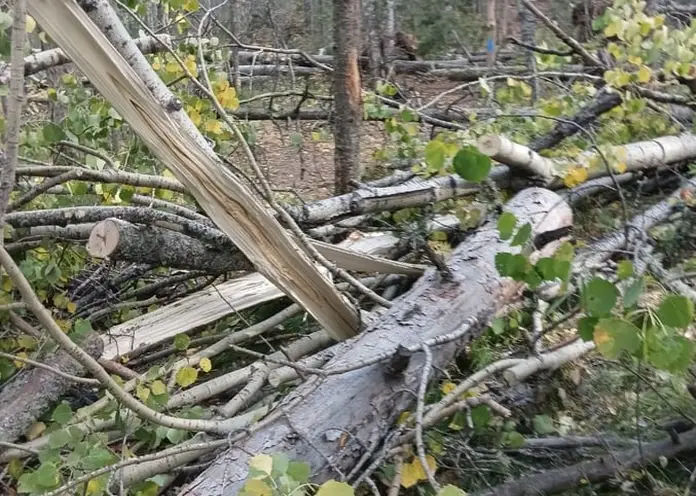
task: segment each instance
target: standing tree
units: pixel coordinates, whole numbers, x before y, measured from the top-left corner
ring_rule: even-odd
[[[360,0],[334,0],[334,41],[336,49],[334,73],[333,79],[336,117],[334,126],[335,144],[335,193],[340,194],[349,191],[351,181],[360,179],[360,153],[361,89],[361,82],[359,68],[361,7]]]

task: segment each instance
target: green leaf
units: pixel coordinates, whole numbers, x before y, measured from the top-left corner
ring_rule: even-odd
[[[517,221],[515,215],[510,212],[503,212],[498,220],[497,226],[499,234],[501,240],[506,240],[510,238],[516,225]]]
[[[478,431],[486,427],[490,422],[492,416],[489,407],[486,405],[480,405],[471,409],[470,415],[474,426]]]
[[[608,358],[613,359],[617,358],[622,352],[633,353],[639,349],[641,344],[640,331],[634,324],[625,320],[618,318],[606,318],[600,320],[595,327],[594,336],[594,341],[601,354]]]
[[[67,403],[62,403],[54,409],[52,415],[52,419],[56,422],[61,425],[65,425],[71,420],[73,413],[71,408]]]
[[[321,485],[315,496],[354,496],[354,491],[352,487],[348,484],[344,482],[338,482],[334,480],[330,480]]]
[[[54,449],[61,448],[69,443],[71,439],[71,437],[67,430],[57,430],[49,435],[48,443],[50,447]]]
[[[453,160],[454,171],[465,180],[478,183],[484,180],[489,174],[491,167],[491,158],[481,153],[475,147],[467,146],[458,151]]]
[[[504,277],[511,277],[516,280],[522,280],[527,272],[528,266],[528,260],[523,256],[518,254],[514,255],[510,253],[500,252],[495,255],[495,265],[500,275]]]
[[[673,373],[683,372],[690,366],[694,351],[694,344],[691,340],[679,335],[664,335],[650,341],[650,347],[647,358],[650,363],[657,368]],[[652,335],[657,336],[659,332],[657,329],[653,329]]]
[[[51,463],[42,463],[34,474],[36,483],[42,488],[49,489],[56,487],[60,484],[60,475],[55,464]]]
[[[536,415],[532,420],[534,430],[537,434],[542,435],[547,435],[555,432],[552,419],[547,415]]]
[[[523,435],[516,431],[512,431],[510,432],[506,432],[503,437],[503,445],[510,448],[514,449],[518,449],[523,447],[525,443],[525,439]]]
[[[530,223],[526,223],[518,230],[511,243],[511,246],[522,246],[530,239],[532,231],[532,227]]]
[[[272,476],[276,477],[277,476],[285,475],[288,469],[289,465],[289,458],[287,454],[283,453],[277,453],[272,455],[273,461],[273,465]]]
[[[182,351],[188,349],[189,345],[190,345],[191,339],[187,334],[176,334],[174,341],[174,345],[175,349]]]
[[[599,277],[594,277],[584,288],[582,297],[584,309],[591,315],[600,317],[609,314],[614,307],[616,302],[618,293],[616,287],[608,281]]]
[[[444,166],[446,154],[444,143],[438,140],[431,140],[426,146],[424,150],[425,159],[428,166],[428,170],[434,172],[441,170]]]
[[[59,281],[62,274],[60,269],[55,263],[51,262],[44,268],[43,272],[43,276],[46,282],[52,285],[57,283]]]
[[[626,260],[621,260],[617,265],[617,275],[620,280],[625,280],[631,277],[634,273],[634,269],[633,265],[630,261]]]
[[[179,386],[184,387],[190,386],[191,384],[195,383],[198,373],[196,368],[190,367],[182,367],[176,374],[176,382]]]
[[[640,297],[643,292],[644,280],[642,276],[636,280],[628,287],[625,289],[623,299],[623,305],[626,309],[634,307],[638,302]]]
[[[664,325],[683,329],[688,327],[691,323],[693,319],[694,307],[692,301],[684,296],[676,295],[670,295],[663,300],[656,313]]]
[[[467,493],[461,489],[453,485],[448,485],[441,488],[437,494],[437,496],[467,496]]]
[[[497,317],[491,322],[490,327],[492,331],[495,335],[501,335],[504,333],[505,329],[505,319],[500,317]]]
[[[594,333],[595,327],[600,319],[596,317],[584,317],[579,319],[577,327],[578,333],[584,341],[592,341],[594,338]]]
[[[61,127],[56,124],[52,122],[49,122],[44,125],[42,132],[45,140],[50,143],[56,143],[65,139],[65,134]]]
[[[296,481],[303,483],[308,481],[311,474],[311,470],[310,465],[304,462],[294,461],[290,461],[287,469],[286,473]]]

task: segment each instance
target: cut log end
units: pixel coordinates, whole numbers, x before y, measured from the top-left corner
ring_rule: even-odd
[[[502,149],[503,145],[503,141],[501,137],[497,135],[483,135],[477,142],[477,147],[480,152],[490,157],[494,156],[499,155]]]
[[[113,254],[119,246],[120,236],[116,220],[108,219],[96,224],[90,234],[86,247],[89,254],[94,257],[101,258],[106,258]]]

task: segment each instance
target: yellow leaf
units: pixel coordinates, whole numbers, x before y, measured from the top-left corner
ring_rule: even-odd
[[[265,481],[252,479],[247,481],[243,487],[243,493],[256,496],[271,496],[273,493],[272,488],[265,483]]]
[[[440,388],[442,393],[446,395],[452,392],[456,387],[456,386],[453,382],[447,381],[442,384],[441,388]]]
[[[641,66],[643,63],[643,61],[641,57],[639,56],[630,55],[629,57],[628,55],[628,61],[632,64],[636,65],[637,66]]]
[[[196,75],[197,71],[197,66],[196,61],[194,56],[190,55],[191,56],[188,56],[184,62],[184,64],[187,69],[192,75]]]
[[[176,383],[182,387],[186,387],[192,384],[196,381],[198,373],[196,369],[191,367],[183,367],[177,372],[176,377]]]
[[[32,440],[40,436],[46,429],[46,425],[42,422],[36,422],[30,426],[26,434],[27,440]]]
[[[56,319],[55,321],[58,326],[66,333],[71,329],[71,322],[68,320]]]
[[[153,62],[152,65],[153,70],[157,71],[161,70],[162,67],[161,62],[159,57],[156,57]]]
[[[271,475],[272,471],[273,462],[273,458],[269,455],[265,454],[260,454],[255,456],[251,459],[249,463],[249,467],[260,473],[266,475],[257,475],[253,478],[263,478]]]
[[[396,422],[397,425],[402,425],[406,423],[409,419],[411,415],[412,414],[408,411],[403,411],[399,416]]]
[[[222,134],[223,130],[221,121],[216,120],[210,120],[206,122],[206,126],[205,127],[206,131],[217,135]]]
[[[587,180],[588,176],[588,172],[586,168],[582,167],[574,167],[568,170],[564,178],[564,183],[566,187],[571,188],[576,186],[582,183]]]
[[[652,77],[652,72],[650,68],[644,65],[639,69],[638,74],[638,78],[639,82],[644,83],[646,83],[650,81]]]
[[[95,494],[102,494],[105,488],[104,486],[103,479],[91,479],[87,485],[86,492],[88,495]]]
[[[206,357],[205,357],[201,359],[199,363],[199,367],[205,372],[209,372],[212,368],[212,364],[210,359]]]
[[[200,9],[200,5],[198,0],[187,0],[183,7],[184,10],[188,12],[194,12]]]
[[[401,486],[405,488],[409,488],[417,484],[420,480],[420,473],[422,470],[420,463],[414,464],[413,460],[412,462],[404,464],[402,471]]]
[[[619,162],[615,165],[615,169],[618,173],[623,174],[625,171],[626,173],[627,168],[626,164],[623,162]]]
[[[67,304],[67,308],[68,312],[73,313],[77,310],[77,306],[74,302],[70,301]]]
[[[2,290],[5,292],[9,292],[12,290],[13,286],[11,279],[8,277],[3,277],[2,284]]]
[[[166,74],[167,73],[173,75],[175,75],[181,72],[181,68],[179,64],[175,61],[169,61],[165,67]]]
[[[157,396],[164,394],[167,390],[166,385],[160,380],[156,380],[151,384],[150,389],[152,393],[153,394]]]
[[[200,112],[194,108],[190,107],[188,108],[187,109],[187,113],[189,117],[195,126],[200,126],[202,119]]]
[[[317,490],[316,496],[353,496],[354,492],[353,488],[348,484],[344,482],[339,482],[334,480],[330,480],[321,485],[318,491]]]
[[[9,462],[8,467],[8,472],[10,476],[16,480],[20,478],[23,472],[24,463],[20,458],[15,458]]]
[[[27,365],[26,362],[19,360],[14,360],[14,363],[15,367],[19,369],[23,368]],[[17,357],[27,359],[29,355],[25,352],[20,352],[16,354]]]
[[[31,33],[35,30],[36,26],[36,22],[33,17],[32,17],[28,15],[26,17],[26,22],[25,29],[26,33]]]
[[[136,388],[136,395],[141,401],[146,402],[150,395],[150,389],[144,386],[140,385],[139,384]]]
[[[237,97],[235,89],[230,86],[217,94],[216,96],[221,105],[226,109],[232,110],[236,110],[239,106],[239,101]]]

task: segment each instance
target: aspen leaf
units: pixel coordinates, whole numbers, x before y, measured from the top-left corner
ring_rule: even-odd
[[[143,402],[147,401],[150,395],[150,390],[147,386],[138,385],[136,388],[136,396]]]
[[[456,387],[456,386],[452,381],[447,381],[442,384],[441,388],[440,388],[442,393],[446,395],[453,391]]]
[[[615,169],[618,173],[623,174],[625,171],[626,173],[627,168],[626,164],[623,162],[619,162],[615,165]]]
[[[321,485],[318,491],[317,490],[316,496],[353,496],[354,492],[353,488],[348,484],[344,482],[339,482],[334,480],[330,480]]]
[[[167,392],[167,390],[166,386],[163,381],[159,380],[156,380],[151,384],[150,389],[152,393],[156,396],[162,395],[163,394]]]
[[[650,81],[652,77],[652,72],[650,68],[644,65],[639,69],[638,74],[638,81],[642,83],[646,83]]]
[[[641,344],[640,331],[636,326],[626,320],[615,318],[607,318],[599,321],[595,328],[594,335],[594,340],[600,353],[606,357],[612,359],[616,358],[624,351],[632,353],[639,349]]]
[[[588,177],[588,170],[584,167],[573,167],[567,171],[564,177],[564,185],[569,188],[574,187],[586,181]]]
[[[249,465],[250,469],[252,469],[258,474],[253,478],[261,478],[266,477],[271,475],[273,466],[273,459],[270,455],[264,454],[260,454],[255,456],[250,460]]]
[[[199,365],[199,366],[203,372],[209,372],[212,368],[212,364],[210,359],[206,357],[205,357],[200,360]]]
[[[664,325],[683,329],[688,327],[693,319],[694,307],[692,301],[684,296],[676,295],[670,295],[663,300],[657,311],[658,316]]]
[[[222,134],[223,130],[221,121],[216,120],[210,120],[206,122],[206,126],[205,127],[206,131],[217,135]]]
[[[74,302],[70,301],[69,301],[66,306],[67,311],[71,313],[71,314],[75,312],[77,310],[77,306]]]
[[[262,480],[252,479],[246,482],[244,486],[241,494],[245,496],[247,495],[252,496],[272,496],[273,492],[272,488]]]
[[[46,429],[46,425],[42,422],[36,422],[30,426],[26,433],[26,437],[29,441],[35,439],[41,435]]]
[[[437,495],[438,496],[467,496],[468,493],[457,487],[453,485],[448,485],[441,488]]]
[[[411,412],[407,411],[405,411],[401,413],[397,419],[396,424],[398,425],[402,425],[406,423],[409,419],[411,415]]]
[[[28,15],[26,16],[26,20],[25,29],[26,33],[31,33],[35,30],[36,26],[36,22],[33,17],[32,17]]]
[[[17,369],[25,368],[26,364],[27,363],[21,360],[14,360],[14,364]],[[27,360],[28,356],[26,352],[20,352],[15,355],[19,358],[23,358]]]
[[[183,367],[177,372],[176,377],[176,383],[182,387],[186,387],[196,382],[198,372],[195,368],[191,367]]]
[[[195,57],[191,55],[191,56],[187,57],[184,63],[185,66],[190,73],[195,75],[197,71],[197,66],[196,62]]]
[[[188,107],[187,109],[187,113],[189,117],[195,126],[200,126],[202,119],[200,112],[196,109],[192,107]]]

